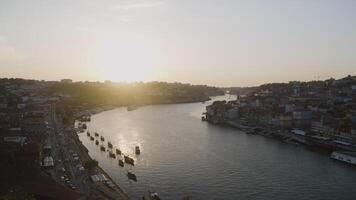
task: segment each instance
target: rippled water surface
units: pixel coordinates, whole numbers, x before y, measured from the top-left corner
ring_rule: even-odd
[[[265,199],[345,199],[356,200],[356,168],[330,159],[327,154],[316,152],[300,147],[287,144],[257,135],[248,135],[234,129],[210,125],[201,121],[201,115],[205,108],[206,104],[199,103],[145,106],[133,111],[128,112],[125,108],[120,108],[94,115],[88,129],[93,133],[95,131],[106,138],[105,145],[109,139],[115,147],[119,147],[123,153],[133,156],[136,160],[136,166],[122,168],[118,166],[118,160],[110,159],[107,152],[102,152],[85,134],[81,134],[80,138],[89,150],[89,155],[99,161],[100,166],[109,173],[112,178],[130,194],[131,199],[140,199],[148,189],[157,191],[163,199],[180,199],[184,196],[190,195],[194,199],[241,199],[245,200],[252,199],[260,200]],[[127,170],[131,170],[137,175],[138,183],[129,181],[126,176]],[[141,147],[141,156],[135,156],[133,148],[137,145]]]

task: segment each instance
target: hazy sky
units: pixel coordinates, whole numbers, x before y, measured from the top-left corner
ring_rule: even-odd
[[[0,0],[0,77],[19,77],[52,80],[67,78],[82,80],[151,81],[151,80],[188,82],[196,84],[205,84],[221,86],[249,86],[269,82],[283,82],[291,80],[300,80],[325,79],[331,76],[337,78],[350,74],[356,76],[356,1],[351,0],[222,0]]]

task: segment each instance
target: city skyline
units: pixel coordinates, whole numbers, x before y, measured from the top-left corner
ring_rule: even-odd
[[[68,78],[78,81],[102,81],[107,80],[118,81],[161,81],[211,85],[224,87],[235,86],[255,86],[265,83],[277,82],[323,80],[331,77],[338,78],[356,74],[356,59],[352,54],[356,49],[356,14],[354,14],[356,3],[352,1],[285,1],[278,0],[268,1],[218,1],[208,0],[202,1],[124,0],[94,1],[28,1],[19,3],[5,0],[0,3],[0,65],[1,77],[17,77],[30,79],[57,80]]]

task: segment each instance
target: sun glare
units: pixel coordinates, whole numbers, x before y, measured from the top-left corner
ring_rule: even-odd
[[[112,41],[112,40],[106,42],[98,48],[96,50],[94,63],[98,73],[97,75],[103,80],[122,81],[132,82],[137,81],[144,81],[148,79],[153,70],[154,66],[154,60],[152,54],[148,45],[144,41],[140,40],[118,40]]]

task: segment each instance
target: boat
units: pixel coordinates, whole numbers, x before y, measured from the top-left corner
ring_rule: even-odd
[[[133,166],[134,166],[134,159],[133,159],[128,156],[124,156],[124,161],[129,164]]]
[[[116,158],[116,154],[114,154],[114,153],[110,151],[109,153],[109,157],[116,159],[114,158]]]
[[[148,194],[143,196],[143,198],[141,199],[146,200],[161,200],[158,194],[159,193],[148,191]]]
[[[120,151],[122,150],[116,149],[116,154],[121,155],[122,152]]]
[[[100,138],[101,141],[104,141],[104,137],[102,135]]]
[[[136,145],[135,150],[136,155],[139,155],[140,153],[140,149],[138,145],[137,147]]]
[[[107,149],[102,145],[101,144],[100,149],[101,151],[105,151]]]
[[[93,141],[94,141],[94,137],[90,136],[90,140]]]
[[[332,153],[330,157],[331,157],[331,158],[339,161],[348,163],[354,165],[356,165],[356,154],[355,152],[339,151],[336,151],[332,152]]]
[[[134,181],[137,182],[137,178],[135,174],[131,172],[128,171],[127,175],[129,179]]]
[[[111,148],[112,150],[113,146],[111,143],[112,142],[108,142],[108,148]]]
[[[96,131],[95,133],[95,137],[98,137],[99,135]]]
[[[82,125],[82,129],[87,129],[87,125],[85,123]]]
[[[124,162],[121,158],[118,162],[119,166],[124,167]]]
[[[98,145],[99,143],[98,139],[97,141],[96,139],[95,144]]]
[[[88,130],[87,135],[88,136],[90,136],[90,132]]]

